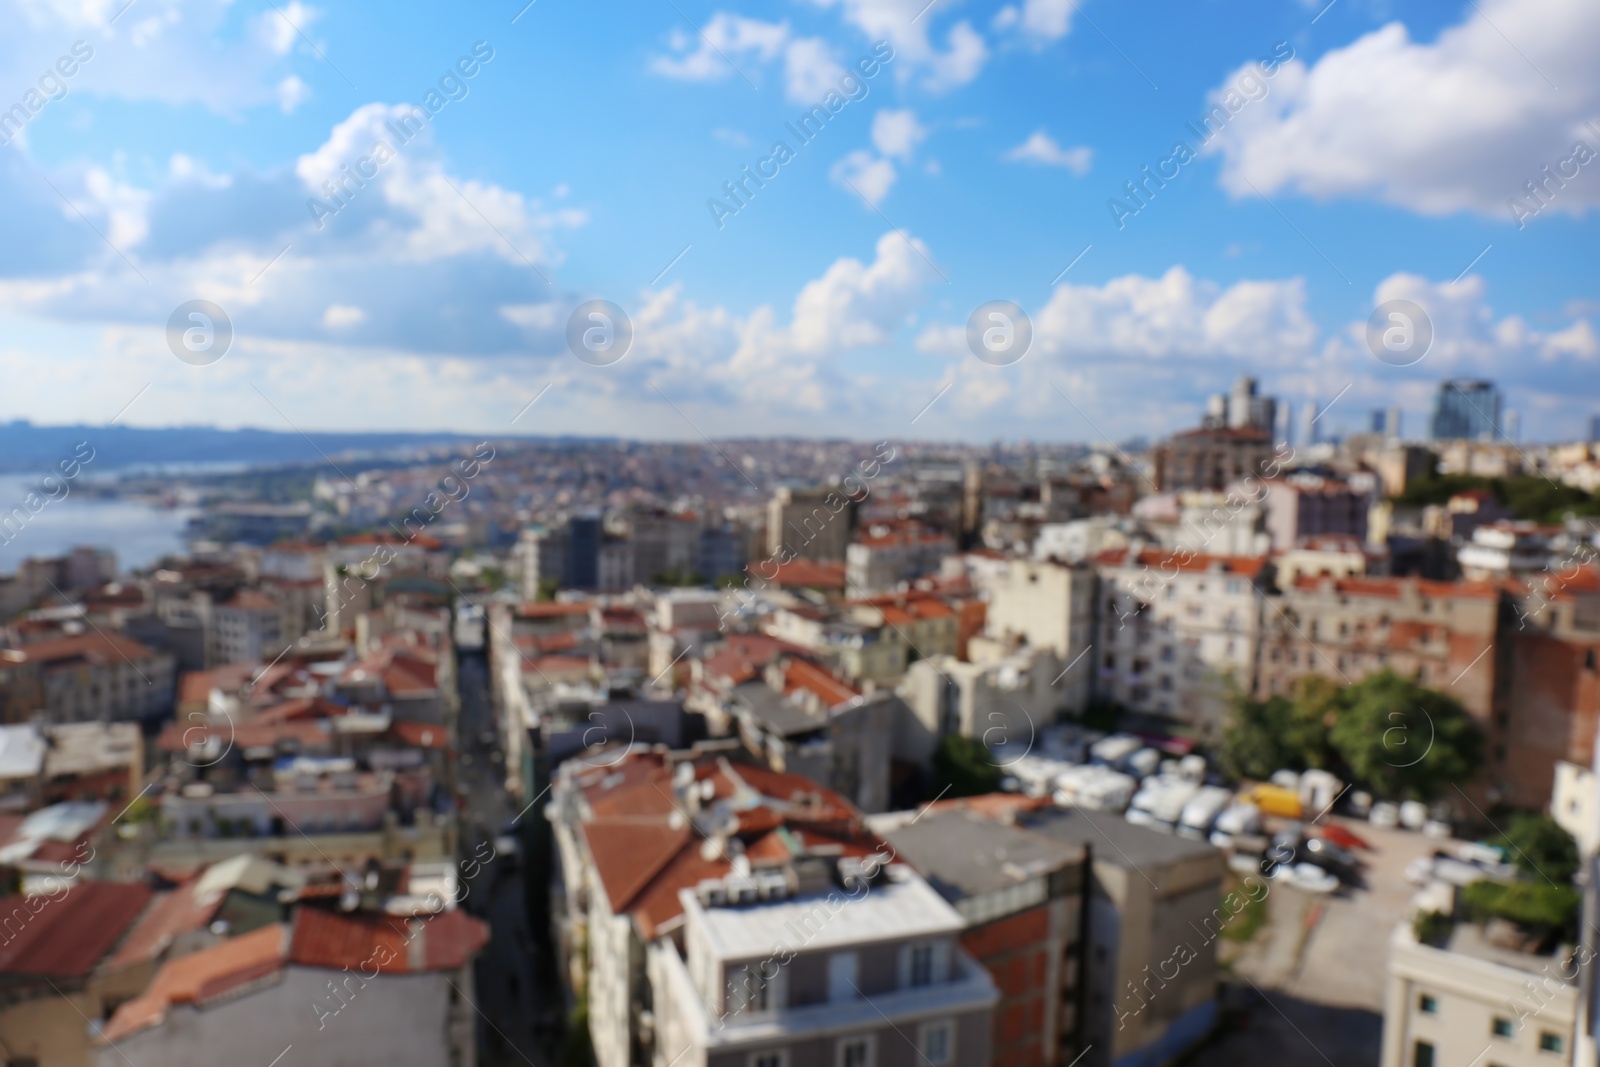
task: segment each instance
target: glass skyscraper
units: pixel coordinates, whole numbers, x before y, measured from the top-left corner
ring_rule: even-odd
[[[1502,396],[1491,381],[1458,379],[1443,381],[1435,398],[1431,420],[1431,437],[1436,440],[1462,439],[1477,440],[1503,440],[1501,412]]]

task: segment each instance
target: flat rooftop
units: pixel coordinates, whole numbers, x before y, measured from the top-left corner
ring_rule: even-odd
[[[1066,808],[1043,809],[1019,818],[1019,824],[1060,843],[1089,847],[1097,860],[1135,869],[1164,866],[1171,863],[1218,853],[1209,843],[1158,831],[1132,824],[1119,815]]]
[[[704,929],[711,952],[721,960],[759,959],[771,955],[780,941],[796,950],[809,951],[958,933],[966,927],[963,918],[917,874],[892,867],[890,878],[865,890],[835,889],[827,893],[810,893],[779,901],[727,907],[703,907],[691,889],[679,893],[686,915]]]
[[[922,817],[884,835],[899,857],[919,869],[938,893],[950,902],[999,891],[1069,866],[1081,864],[1087,851],[1081,846],[1040,833],[995,822],[965,810],[931,810]]]

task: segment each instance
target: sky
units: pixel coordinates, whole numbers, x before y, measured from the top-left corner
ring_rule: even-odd
[[[1329,433],[1364,428],[1373,409],[1399,406],[1416,437],[1441,379],[1484,376],[1499,383],[1527,441],[1579,438],[1600,408],[1600,178],[1600,7],[1591,0],[1483,0],[1397,5],[1384,0],[1145,0],[632,0],[515,0],[448,5],[172,0],[0,0],[0,418],[62,423],[612,435],[683,440],[752,435],[1087,441],[1161,435],[1197,423],[1207,397],[1246,373],[1298,411],[1313,402]],[[1007,300],[1027,318],[990,319],[990,302]]]

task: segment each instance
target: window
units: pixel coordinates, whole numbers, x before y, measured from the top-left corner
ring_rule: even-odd
[[[858,954],[852,951],[831,954],[828,958],[828,998],[830,1002],[840,1002],[855,999],[858,995]]]
[[[875,1042],[871,1035],[841,1039],[837,1047],[836,1067],[874,1067]]]
[[[1422,994],[1419,998],[1419,1002],[1418,1007],[1421,1012],[1427,1014],[1437,1014],[1438,1008],[1436,999],[1432,995]]]
[[[750,1067],[787,1067],[787,1052],[780,1050],[774,1051],[760,1052],[752,1054],[749,1061]]]
[[[1562,1036],[1548,1031],[1540,1033],[1539,1046],[1540,1051],[1559,1053],[1563,1052],[1564,1044]]]
[[[952,1063],[953,1056],[952,1024],[947,1022],[925,1023],[921,1029],[919,1044],[922,1059],[936,1067]]]
[[[1418,1041],[1414,1044],[1413,1067],[1435,1067],[1435,1052],[1434,1047],[1430,1042]]]
[[[725,1005],[730,1014],[769,1011],[782,1000],[781,996],[774,988],[785,974],[781,969],[769,980],[762,977],[759,964],[732,967],[728,970],[727,991]]]
[[[909,983],[912,987],[926,986],[933,983],[934,948],[930,945],[920,945],[912,948],[910,956]]]
[[[1513,1025],[1510,1019],[1495,1017],[1492,1022],[1492,1032],[1495,1037],[1508,1038],[1513,1037]]]

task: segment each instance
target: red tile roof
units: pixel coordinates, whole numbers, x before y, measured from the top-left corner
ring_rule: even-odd
[[[517,609],[516,613],[519,617],[527,619],[545,619],[580,615],[587,618],[590,613],[590,605],[585,603],[537,602],[523,602]]]
[[[1108,566],[1144,566],[1153,569],[1171,568],[1183,572],[1209,572],[1215,567],[1223,573],[1239,575],[1251,578],[1256,578],[1269,561],[1268,557],[1196,555],[1181,549],[1144,549],[1135,560],[1129,560],[1129,549],[1115,549],[1100,554],[1096,559],[1098,563]]]
[[[154,655],[151,649],[139,642],[119,634],[95,631],[61,638],[39,641],[5,652],[6,658],[16,663],[34,663],[53,667],[66,666],[76,662],[85,662],[102,665],[111,665],[147,659]]]
[[[286,928],[283,924],[272,924],[164,963],[144,993],[120,1006],[101,1034],[109,1043],[162,1023],[174,1004],[202,1004],[242,985],[274,973],[284,967]]]
[[[1482,599],[1498,597],[1500,589],[1496,583],[1483,581],[1461,581],[1451,582],[1405,577],[1353,577],[1338,579],[1322,576],[1300,576],[1295,583],[1295,589],[1303,591],[1317,591],[1325,587],[1342,595],[1398,599],[1410,589],[1423,596],[1438,598],[1467,598]]]
[[[403,743],[411,747],[441,749],[450,747],[448,733],[444,727],[428,723],[411,721],[394,721],[390,728],[390,733]]]
[[[690,826],[673,791],[673,773],[660,752],[636,753],[614,767],[582,772],[576,778],[594,816],[580,827],[613,913],[632,915],[646,938],[654,937],[659,927],[682,913],[678,892],[705,879],[725,875],[732,867],[725,850],[707,849],[699,832]],[[711,784],[711,801],[738,799],[736,833],[747,848],[758,845],[765,856],[783,842],[773,836],[780,827],[801,846],[838,846],[848,855],[869,855],[879,844],[863,827],[858,813],[845,799],[803,777],[705,756],[693,766],[697,782]]]
[[[222,901],[220,897],[202,901],[194,891],[199,872],[192,872],[174,889],[158,893],[107,964],[113,970],[127,968],[159,957],[179,935],[199,930],[210,923]]]
[[[59,896],[11,897],[0,899],[0,924],[13,938],[0,945],[0,975],[22,977],[75,978],[87,976],[110,953],[143,912],[154,894],[146,885],[136,883],[80,882]]]
[[[312,906],[301,906],[295,913],[288,957],[294,964],[340,970],[346,967],[382,973],[411,973],[462,968],[489,940],[489,925],[456,908],[426,919],[363,912],[344,914]],[[414,964],[411,954],[414,942],[421,945],[421,962]]]
[[[823,706],[831,708],[849,701],[859,696],[860,692],[827,671],[804,659],[790,659],[785,674],[785,694],[789,695],[801,690],[815,694],[822,701]]]
[[[780,586],[843,590],[846,584],[846,568],[844,563],[797,558],[787,563],[780,563],[771,581]],[[764,580],[758,575],[758,580]]]

